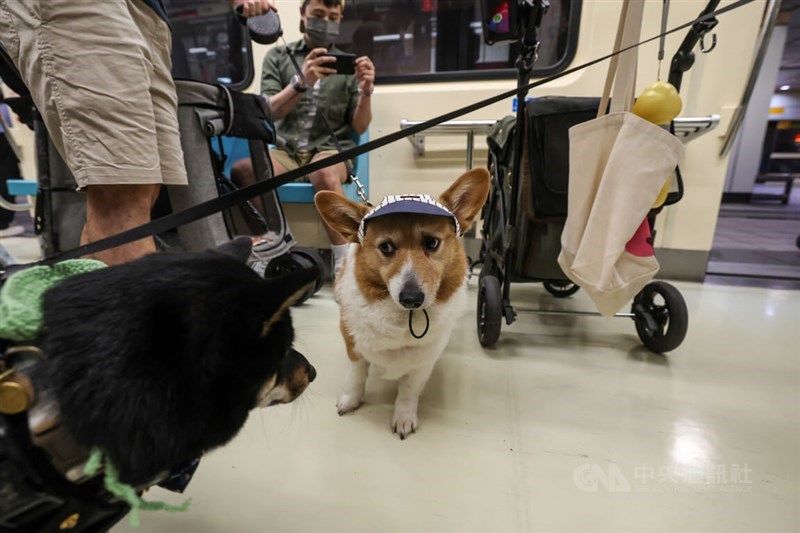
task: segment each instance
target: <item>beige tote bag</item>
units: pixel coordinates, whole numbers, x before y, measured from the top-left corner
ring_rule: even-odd
[[[670,177],[683,155],[683,144],[664,129],[629,112],[633,105],[638,54],[635,48],[612,58],[597,118],[570,128],[568,215],[561,239],[562,249],[557,261],[568,278],[585,290],[603,315],[610,316],[622,309],[657,273],[659,266],[649,242],[650,233],[646,217],[666,180]],[[624,0],[614,51],[639,42],[644,0]],[[614,87],[609,114],[605,114],[612,81]]]

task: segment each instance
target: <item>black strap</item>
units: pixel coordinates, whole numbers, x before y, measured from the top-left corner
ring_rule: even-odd
[[[459,117],[576,72],[604,61],[615,55],[659,39],[660,34],[638,43],[543,79],[444,114],[424,122],[382,137],[264,181],[259,182],[199,204],[180,212],[171,214],[115,235],[69,250],[58,253],[36,262],[18,266],[49,265],[59,261],[93,254],[161,233],[232,207],[258,195],[264,194],[307,174],[350,159],[367,152],[384,146],[442,123]],[[668,35],[751,3],[754,0],[739,0],[714,12],[708,13],[665,32]]]
[[[291,50],[285,40],[282,39],[288,56],[297,74],[307,91],[313,89],[308,83],[304,75],[300,66],[294,57],[294,50]],[[331,139],[333,142],[337,152],[342,153],[343,149],[333,129],[327,119],[324,113],[318,113],[328,131]],[[348,178],[348,179],[352,180],[354,173],[349,160],[344,161]]]

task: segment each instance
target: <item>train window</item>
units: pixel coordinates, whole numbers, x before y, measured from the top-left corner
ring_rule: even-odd
[[[236,20],[230,0],[163,0],[165,5],[172,30],[172,45],[173,77],[183,78],[212,83],[222,83],[234,89],[243,89],[250,84],[254,76],[251,46],[244,27]]]
[[[350,0],[345,3],[344,16],[337,45],[347,51],[371,57],[375,64],[378,81],[389,83],[507,78],[515,76],[514,64],[519,50],[517,43],[489,46],[483,43],[480,0]],[[533,72],[534,76],[545,76],[564,70],[572,59],[576,48],[581,0],[550,0],[550,9],[543,19],[540,35],[539,57]]]

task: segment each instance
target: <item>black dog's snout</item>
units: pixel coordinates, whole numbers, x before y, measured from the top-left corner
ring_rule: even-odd
[[[287,353],[283,361],[279,380],[291,381],[293,379],[302,381],[304,384],[314,381],[317,375],[316,370],[310,362],[299,352],[292,348]]]
[[[404,285],[399,296],[400,304],[407,309],[418,309],[424,303],[425,295],[418,284],[415,280],[409,280]]]

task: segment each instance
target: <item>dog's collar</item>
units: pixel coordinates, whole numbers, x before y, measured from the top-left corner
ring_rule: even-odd
[[[373,218],[390,214],[403,213],[423,214],[448,217],[452,220],[457,235],[461,237],[461,229],[458,221],[456,217],[452,212],[429,195],[425,194],[414,194],[410,195],[391,195],[386,197],[375,207],[366,214],[361,220],[358,231],[358,236],[359,242],[363,244],[366,228],[366,222]]]

